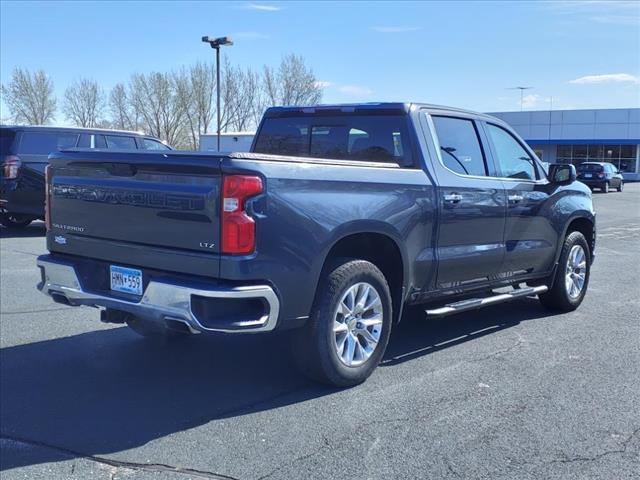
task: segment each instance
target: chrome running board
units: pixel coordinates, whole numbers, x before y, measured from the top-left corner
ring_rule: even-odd
[[[491,305],[507,302],[522,297],[535,295],[546,292],[549,288],[543,285],[542,286],[519,288],[507,293],[504,293],[482,298],[477,298],[464,300],[457,302],[451,303],[439,308],[425,310],[427,316],[431,317],[448,315],[476,309]]]

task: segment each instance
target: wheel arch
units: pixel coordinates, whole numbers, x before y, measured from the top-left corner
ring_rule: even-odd
[[[579,215],[573,217],[567,222],[561,239],[560,246],[556,255],[556,263],[558,262],[562,247],[562,243],[569,233],[576,231],[582,233],[587,241],[591,261],[593,261],[595,253],[595,242],[596,238],[595,217],[584,215]]]
[[[366,230],[356,229],[346,231],[336,237],[324,256],[322,267],[318,282],[327,274],[327,268],[331,266],[333,261],[338,258],[356,258],[366,260],[374,264],[381,270],[388,282],[392,298],[394,323],[400,320],[409,276],[406,252],[402,247],[402,242],[391,232],[386,229],[374,228],[370,226]]]

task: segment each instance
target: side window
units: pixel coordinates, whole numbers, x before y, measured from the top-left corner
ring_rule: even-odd
[[[142,145],[144,150],[170,150],[170,148],[162,143],[158,141],[151,139],[144,138],[143,140],[142,138]]]
[[[509,132],[502,128],[492,124],[487,124],[488,132],[490,138],[493,144],[497,158],[497,162],[500,170],[500,176],[508,178],[533,180],[537,179],[535,162],[524,148],[520,144]]]
[[[452,117],[434,116],[432,118],[440,146],[440,154],[443,164],[450,170],[456,173],[464,175],[487,176],[486,165],[479,138],[474,123],[470,120]]]
[[[24,131],[20,143],[20,153],[29,154],[36,154],[47,155],[58,150],[66,148],[75,147],[79,136],[77,133],[72,133],[36,132]]]
[[[89,134],[81,134],[79,139],[78,142],[77,147],[84,148],[91,148],[91,135]]]
[[[106,135],[106,143],[108,148],[113,149],[129,149],[136,150],[136,145],[135,141],[133,137],[122,136],[118,136]]]
[[[101,149],[105,149],[108,147],[107,146],[104,135],[94,135],[94,148]]]

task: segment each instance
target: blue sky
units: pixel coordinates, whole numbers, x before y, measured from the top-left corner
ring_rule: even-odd
[[[236,43],[226,51],[233,63],[260,69],[263,64],[277,64],[285,53],[302,54],[324,86],[324,102],[413,100],[463,107],[481,111],[519,110],[521,93],[508,87],[525,85],[535,87],[525,92],[525,109],[547,109],[553,96],[553,109],[640,107],[640,2],[592,1],[580,2],[236,2],[0,2],[0,79],[6,83],[14,67],[42,68],[52,76],[60,100],[65,87],[82,76],[97,79],[106,90],[136,72],[165,71],[212,58],[212,50],[200,42],[201,35],[231,35]]]

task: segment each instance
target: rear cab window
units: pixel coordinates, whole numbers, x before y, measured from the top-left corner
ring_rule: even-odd
[[[258,153],[343,160],[355,160],[397,164],[403,166],[413,166],[408,127],[408,118],[404,115],[379,114],[355,115],[311,116],[296,115],[281,117],[267,117],[263,122],[256,140],[254,151]]]
[[[80,133],[62,132],[44,132],[22,131],[19,148],[19,153],[25,154],[46,155],[61,149],[75,147]]]

